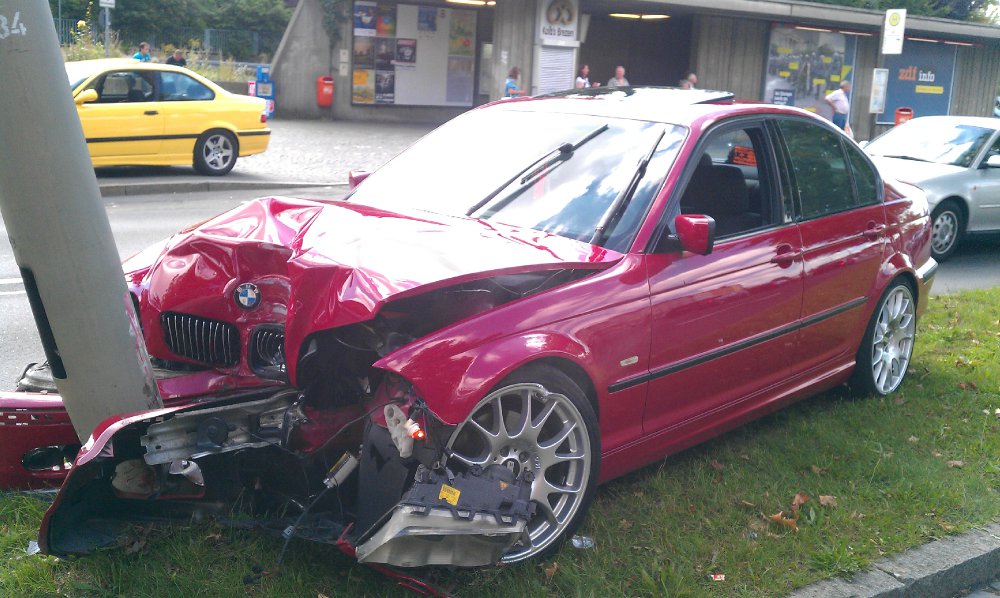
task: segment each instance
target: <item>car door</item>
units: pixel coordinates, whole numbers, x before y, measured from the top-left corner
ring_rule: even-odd
[[[136,69],[109,72],[97,78],[86,88],[97,90],[98,96],[97,101],[76,105],[91,156],[95,159],[95,165],[101,165],[101,158],[105,158],[105,163],[118,163],[109,159],[115,159],[155,154],[160,150],[165,124],[155,101],[155,72]]]
[[[804,261],[804,285],[802,311],[803,325],[794,366],[796,374],[836,364],[852,363],[864,328],[870,315],[869,307],[887,243],[885,212],[882,201],[882,185],[874,166],[858,147],[832,128],[806,118],[787,118],[777,121],[780,144],[790,167],[788,171],[802,238],[802,253]]]
[[[997,136],[986,153],[982,156],[980,161],[968,170],[971,180],[970,191],[969,218],[967,224],[967,230],[1000,230],[1000,167],[989,166],[987,162],[991,156],[1000,156],[1000,136]]]
[[[795,354],[795,327],[800,315],[802,296],[801,240],[777,177],[772,145],[761,120],[751,120],[715,128],[696,148],[683,188],[671,200],[680,202],[680,212],[707,214],[717,220],[715,248],[706,256],[669,250],[648,255],[652,324],[649,389],[643,427],[647,434],[659,434],[692,423],[689,434],[719,423],[723,408],[742,401],[748,409],[765,399],[769,390],[786,378],[789,357]]]
[[[216,94],[205,85],[184,73],[163,70],[160,74],[160,94],[161,102],[159,108],[164,119],[164,142],[162,150],[164,154],[190,156],[199,135],[215,121],[230,117],[223,113],[213,114],[213,110],[223,110],[221,106],[213,100]]]

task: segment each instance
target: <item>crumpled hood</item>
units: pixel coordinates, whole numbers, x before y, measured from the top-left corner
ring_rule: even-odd
[[[247,326],[265,323],[284,324],[286,357],[291,381],[302,341],[313,332],[371,319],[387,301],[437,288],[490,276],[554,268],[603,268],[621,259],[622,254],[564,237],[477,220],[428,214],[404,215],[346,202],[322,202],[280,197],[259,199],[243,205],[169,240],[152,260],[151,251],[137,256],[124,264],[134,283],[143,289],[143,321],[146,330],[158,329],[159,313],[170,311]],[[254,283],[260,290],[261,304],[253,309],[241,308],[233,297],[237,287],[244,283]],[[162,340],[147,332],[151,354],[169,353]]]

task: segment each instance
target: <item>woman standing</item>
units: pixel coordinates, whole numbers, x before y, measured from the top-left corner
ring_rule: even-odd
[[[584,88],[590,87],[589,74],[590,70],[588,64],[583,64],[580,68],[577,75],[575,82],[575,88],[579,89]]]
[[[517,82],[520,76],[520,69],[515,66],[510,69],[504,85],[504,98],[528,95],[526,91],[520,89]]]

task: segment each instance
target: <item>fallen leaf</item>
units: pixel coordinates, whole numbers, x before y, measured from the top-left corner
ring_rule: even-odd
[[[743,453],[739,455],[739,458],[745,460],[745,461],[749,461],[751,459],[750,455],[746,453]]]
[[[962,468],[964,465],[964,461],[960,460],[950,460],[946,462],[947,467],[952,468]]]
[[[797,522],[795,519],[791,519],[784,517],[784,511],[780,511],[772,516],[767,516],[766,518],[771,521],[778,524],[785,526],[797,532],[798,530],[797,526]]]
[[[915,444],[919,442],[919,438],[911,435],[908,439],[908,442],[912,443],[910,444]]]
[[[933,456],[938,458],[942,457],[942,453],[939,451],[935,450],[931,452]]]
[[[894,401],[896,405],[903,405],[907,402],[904,398],[900,397],[895,397]]]
[[[317,596],[317,598],[328,598],[328,596],[322,593],[318,593]]]
[[[947,532],[951,532],[955,530],[955,526],[942,522],[938,524],[943,530]]]
[[[811,465],[811,469],[814,474],[817,475],[822,475],[826,473],[827,469],[819,467],[820,466],[815,465]]]
[[[628,530],[632,527],[633,523],[625,519],[621,519],[623,520],[620,520],[619,525],[622,530]]]
[[[755,504],[745,500],[741,500],[740,503],[741,505],[749,507],[754,508],[757,506]]]
[[[978,386],[974,382],[968,381],[966,382],[962,382],[957,385],[962,390],[969,390],[978,391]]]
[[[558,562],[553,562],[552,564],[544,569],[544,573],[546,581],[550,581],[557,571],[558,567]]]
[[[866,518],[865,514],[860,512],[855,511],[851,513],[850,517],[853,519],[860,520]]]
[[[695,505],[691,504],[689,504],[688,507],[689,512],[694,513],[697,511]]]
[[[797,513],[798,510],[801,505],[806,503],[810,500],[809,496],[801,492],[800,492],[795,495],[791,504],[791,509],[793,513]]]
[[[138,538],[127,541],[124,550],[124,554],[134,554],[140,552],[146,545],[146,540],[143,538]]]
[[[819,501],[822,506],[832,508],[837,506],[837,497],[830,495],[819,495]]]
[[[725,467],[725,465],[714,459],[710,462],[711,467],[717,471],[720,472],[724,471]]]

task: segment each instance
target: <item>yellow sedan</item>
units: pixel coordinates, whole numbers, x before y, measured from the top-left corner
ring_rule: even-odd
[[[66,63],[67,74],[94,167],[117,165],[192,165],[204,175],[224,175],[234,167],[238,156],[248,156],[266,151],[270,134],[266,124],[266,104],[263,99],[233,94],[186,68],[127,59],[101,59]]]

